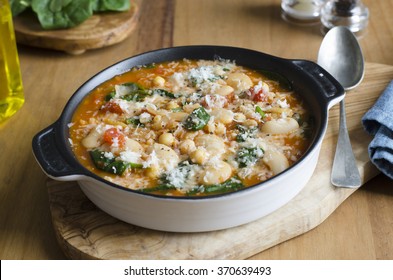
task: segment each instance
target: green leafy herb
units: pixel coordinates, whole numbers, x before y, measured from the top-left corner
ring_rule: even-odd
[[[186,193],[187,196],[192,196],[202,192],[204,192],[204,186],[197,186],[195,187]]]
[[[107,101],[107,102],[114,98],[116,94],[116,93],[117,92],[113,91],[111,92],[105,96],[105,101]]]
[[[236,141],[239,142],[244,142],[248,139],[246,138],[252,137],[254,136],[256,131],[257,131],[257,127],[249,127],[251,128],[241,125],[237,125],[237,128],[239,132],[236,136]]]
[[[179,185],[183,185],[186,181],[188,178],[192,168],[193,164],[186,160],[186,161],[181,162],[177,167],[169,172],[163,173],[159,179],[158,185],[154,187],[150,188],[146,188],[141,191],[145,192],[158,192],[165,193],[170,190],[176,189]]]
[[[220,184],[216,184],[207,186],[204,187],[204,192],[207,193],[211,194],[214,193],[223,193],[231,191],[233,191],[244,188],[244,186],[240,179],[236,177],[233,177]]]
[[[91,0],[93,12],[94,11],[100,12],[109,11],[117,11],[121,12],[122,11],[126,11],[130,9],[130,1],[128,0],[127,1],[123,0]]]
[[[32,7],[33,11],[37,14],[39,21],[41,25],[44,29],[61,29],[73,27],[83,22],[92,16],[93,12],[92,7],[90,0],[70,1],[72,0],[32,0]]]
[[[24,11],[31,6],[31,4],[32,0],[10,0],[9,2],[11,9],[13,17],[18,15]]]
[[[261,117],[263,119],[265,115],[265,113],[260,106],[257,105],[255,109],[255,112],[259,114]]]
[[[176,95],[171,92],[167,91],[163,89],[154,89],[152,90],[153,94],[158,94],[158,95],[167,97],[172,98],[176,98]]]
[[[210,116],[203,107],[199,107],[199,108],[194,109],[184,122],[184,126],[186,129],[195,131],[198,130],[203,129],[209,121],[210,120]]]
[[[116,11],[121,12],[126,11],[130,9],[131,3],[129,0],[10,0],[10,4],[13,16],[17,16],[30,7],[36,15],[43,29],[59,29],[70,28],[80,24],[92,16],[94,12]]]
[[[171,185],[175,187],[177,186],[175,185],[181,185],[185,183],[189,177],[189,175],[194,164],[187,160],[184,161],[179,163],[177,167],[169,172],[164,173],[159,180],[161,184],[167,185]]]
[[[247,148],[248,147],[243,147],[238,150],[236,157],[236,161],[238,162],[240,168],[246,167],[256,163],[259,158],[263,155],[263,151],[261,148],[257,147]]]
[[[125,121],[126,124],[131,124],[135,126],[135,127],[139,126],[140,127],[144,127],[144,124],[140,122],[140,120],[138,116],[132,116],[134,117],[127,118]]]
[[[131,82],[129,83],[125,83],[119,86],[124,87],[124,91],[127,93],[121,95],[121,99],[128,101],[138,101],[136,102],[142,101],[146,98],[144,97],[151,95],[151,93],[147,90],[146,90],[140,85],[136,83]]]
[[[142,168],[143,166],[142,164],[125,162],[111,157],[107,157],[104,152],[97,149],[90,151],[90,155],[92,159],[93,162],[97,168],[106,172],[114,174],[121,175],[129,168]]]
[[[161,184],[154,187],[141,189],[140,191],[146,193],[158,192],[162,192],[164,194],[170,190],[172,190],[177,189],[174,186],[165,184]]]

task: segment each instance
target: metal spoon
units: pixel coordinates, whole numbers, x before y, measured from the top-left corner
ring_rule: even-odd
[[[345,90],[349,90],[354,88],[360,84],[364,76],[364,61],[362,51],[356,38],[350,30],[342,26],[332,28],[325,36],[318,53],[318,64],[326,70],[341,83]],[[340,119],[338,140],[333,165],[331,177],[331,183],[338,187],[344,187],[355,188],[360,187],[361,183],[360,175],[356,163],[349,137],[346,123],[344,98],[340,103]]]

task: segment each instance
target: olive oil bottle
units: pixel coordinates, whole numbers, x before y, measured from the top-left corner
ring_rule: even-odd
[[[12,116],[21,108],[24,102],[24,96],[19,61],[11,12],[8,0],[0,0],[0,123]]]

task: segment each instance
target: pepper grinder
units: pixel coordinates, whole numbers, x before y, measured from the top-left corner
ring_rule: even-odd
[[[351,30],[354,34],[365,29],[368,23],[369,15],[369,11],[367,7],[363,4],[361,0],[328,0],[322,8],[321,11],[321,22],[325,28],[330,29],[336,26],[344,26]]]

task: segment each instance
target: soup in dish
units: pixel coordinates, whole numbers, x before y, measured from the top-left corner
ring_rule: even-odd
[[[81,164],[91,171],[107,180],[123,187],[146,193],[176,196],[196,196],[218,194],[239,190],[260,183],[285,170],[297,161],[304,154],[310,143],[312,130],[312,119],[306,105],[282,78],[276,74],[241,66],[232,61],[222,59],[212,60],[189,60],[185,59],[136,67],[105,82],[91,92],[77,108],[69,125],[70,141],[73,151]]]

